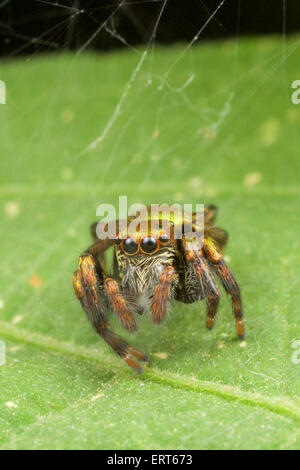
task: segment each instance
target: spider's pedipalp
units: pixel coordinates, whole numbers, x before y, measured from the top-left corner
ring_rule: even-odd
[[[163,271],[161,275],[159,280],[159,284],[156,286],[152,301],[151,308],[152,314],[152,318],[155,323],[161,323],[166,314],[168,301],[169,299],[171,283],[175,276],[176,272],[173,266],[167,266]]]
[[[104,286],[107,293],[111,301],[111,303],[116,314],[125,328],[130,331],[136,331],[137,327],[135,319],[132,313],[126,304],[126,302],[119,290],[117,282],[113,278],[107,277],[104,282]]]

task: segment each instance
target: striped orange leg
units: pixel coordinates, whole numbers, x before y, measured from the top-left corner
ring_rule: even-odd
[[[76,295],[88,317],[92,325],[99,335],[111,346],[114,351],[126,361],[128,365],[139,372],[144,372],[138,361],[139,360],[146,361],[147,357],[143,352],[133,347],[120,337],[108,328],[108,321],[105,312],[105,300],[102,295],[100,299],[100,287],[103,283],[103,275],[100,267],[94,257],[90,253],[85,253],[79,257],[78,270],[73,273],[73,285]]]
[[[171,266],[167,266],[163,271],[160,277],[159,283],[156,288],[153,296],[151,308],[152,314],[152,318],[155,323],[161,323],[166,314],[168,301],[169,299],[171,284],[175,274],[175,269]]]
[[[104,286],[107,293],[109,297],[114,310],[116,314],[120,320],[123,326],[130,331],[136,331],[137,327],[135,319],[132,313],[129,309],[123,296],[120,292],[118,286],[117,282],[113,279],[109,277],[107,277],[104,282]]]
[[[233,311],[235,318],[236,328],[238,336],[243,340],[245,336],[244,319],[243,321],[242,305],[240,289],[230,269],[225,262],[221,252],[217,248],[214,242],[211,238],[205,238],[203,247],[207,258],[211,263],[216,273],[220,279],[226,292],[231,296],[232,302]]]
[[[105,255],[106,250],[112,246],[113,242],[111,239],[98,239],[96,233],[96,227],[96,223],[91,225],[91,233],[94,239],[94,244],[87,249],[86,252],[91,254],[98,259],[101,264],[102,271],[106,272],[107,273],[108,272],[108,268],[107,261]]]
[[[189,262],[191,263],[199,281],[201,286],[202,292],[206,300],[207,308],[206,325],[208,329],[212,328],[215,320],[219,303],[220,295],[214,280],[210,273],[210,272],[201,250],[186,250],[186,256]]]

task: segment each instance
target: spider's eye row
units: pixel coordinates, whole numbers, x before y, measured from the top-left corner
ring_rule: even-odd
[[[123,247],[124,251],[128,254],[133,254],[137,253],[138,249],[138,245],[136,241],[132,238],[128,238],[123,241]]]
[[[159,238],[159,241],[162,243],[167,243],[169,240],[169,238],[167,234],[161,234]]]
[[[141,246],[142,250],[146,253],[150,253],[154,252],[157,248],[157,240],[153,237],[149,236],[144,238],[143,238],[141,242]]]

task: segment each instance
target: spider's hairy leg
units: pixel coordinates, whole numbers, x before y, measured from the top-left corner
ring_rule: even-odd
[[[229,236],[227,232],[219,227],[213,226],[208,228],[207,232],[207,236],[213,239],[217,247],[220,251],[223,251],[223,249],[227,242]]]
[[[171,283],[174,278],[176,272],[173,266],[167,266],[163,271],[161,275],[159,280],[159,284],[157,285],[153,296],[151,308],[152,314],[152,318],[155,323],[161,323],[166,314],[168,301],[169,299]]]
[[[90,232],[92,237],[95,243],[96,242],[98,241],[97,233],[96,230],[97,230],[97,226],[98,222],[95,222],[91,224],[90,228]]]
[[[113,350],[127,362],[127,364],[139,372],[143,372],[142,368],[136,359],[147,360],[147,356],[141,351],[133,347],[120,337],[108,328],[109,324],[105,312],[105,299],[100,299],[100,287],[103,286],[104,278],[101,267],[95,258],[89,253],[84,253],[79,257],[78,268],[73,275],[73,285],[77,298],[78,298],[92,325],[99,335],[111,346]]]
[[[136,331],[137,327],[135,319],[132,313],[129,309],[123,296],[120,292],[118,285],[116,281],[110,277],[107,277],[104,282],[104,286],[107,293],[109,297],[114,310],[116,314],[120,320],[123,326],[130,331]]]
[[[106,272],[107,273],[108,272],[108,268],[107,261],[105,256],[105,252],[112,246],[112,240],[107,238],[108,239],[98,239],[96,232],[96,229],[97,223],[93,223],[90,228],[92,237],[93,237],[94,241],[93,245],[89,247],[86,251],[86,252],[91,254],[100,261],[102,270]]]
[[[206,301],[207,307],[206,325],[208,329],[212,328],[215,320],[220,299],[220,295],[214,280],[210,273],[209,268],[203,256],[202,249],[197,250],[199,251],[186,249],[186,258],[192,265],[201,286],[202,291]]]
[[[204,210],[204,221],[206,225],[210,225],[214,223],[217,215],[217,208],[215,205],[211,204],[209,205],[205,205]]]
[[[205,205],[204,208],[204,214],[203,212],[204,218],[204,223],[206,226],[214,224],[216,218],[217,212],[217,208],[215,205],[211,204],[209,205]],[[192,218],[193,223],[197,222],[196,221],[196,216],[200,213],[194,212],[193,211]]]
[[[203,249],[207,258],[210,262],[221,281],[226,292],[231,296],[232,300],[233,311],[235,318],[236,328],[238,336],[243,340],[245,336],[244,319],[243,321],[242,305],[240,289],[230,269],[225,262],[221,252],[218,249],[216,245],[212,239],[208,237],[204,239]]]

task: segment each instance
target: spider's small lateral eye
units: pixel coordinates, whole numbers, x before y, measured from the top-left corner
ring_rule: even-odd
[[[117,236],[114,238],[114,242],[116,245],[120,245],[122,240]]]
[[[141,242],[141,246],[142,250],[146,253],[150,253],[154,252],[157,248],[157,240],[153,237],[149,236],[144,238],[143,239]]]
[[[159,238],[159,241],[163,244],[168,242],[169,241],[169,237],[165,234],[161,234]]]
[[[136,241],[132,238],[128,238],[123,241],[123,250],[128,254],[133,254],[137,253],[138,249],[138,245]]]

